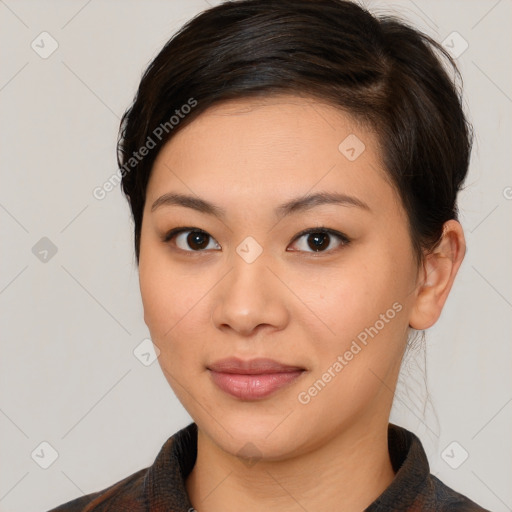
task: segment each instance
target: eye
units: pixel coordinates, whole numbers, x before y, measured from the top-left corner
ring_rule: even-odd
[[[337,231],[331,229],[320,227],[308,229],[302,232],[293,240],[297,242],[298,249],[291,249],[306,252],[328,252],[342,247],[347,245],[351,242],[346,235]]]
[[[176,228],[168,232],[162,240],[167,243],[174,239],[175,239],[175,245],[180,249],[189,252],[200,252],[206,250],[217,249],[217,250],[221,249],[220,245],[216,242],[214,238],[206,232],[196,228],[180,228]]]
[[[320,227],[306,229],[300,233],[295,237],[294,242],[298,247],[290,250],[294,251],[319,253],[317,252],[329,252],[347,245],[351,242],[348,237],[342,233],[328,228]],[[163,242],[168,243],[174,239],[174,244],[181,250],[188,252],[202,252],[208,250],[221,250],[220,246],[216,240],[206,232],[197,228],[189,227],[181,227],[170,230],[164,237]]]

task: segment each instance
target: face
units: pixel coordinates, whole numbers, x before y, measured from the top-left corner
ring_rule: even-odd
[[[211,108],[174,136],[158,154],[148,185],[141,235],[139,274],[145,321],[160,352],[159,363],[171,387],[198,426],[215,445],[233,455],[250,446],[261,456],[273,460],[285,459],[295,453],[320,447],[344,432],[382,420],[386,424],[407,336],[418,272],[405,214],[397,193],[385,175],[376,135],[336,108],[289,94],[258,99],[232,100]]]

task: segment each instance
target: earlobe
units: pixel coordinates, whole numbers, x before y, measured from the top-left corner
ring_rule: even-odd
[[[412,308],[409,323],[410,327],[419,330],[423,330],[432,326],[438,319],[448,296],[459,268],[463,260],[466,248],[464,235],[460,223],[455,220],[449,220],[444,224],[442,237],[438,245],[432,252],[425,254],[423,262],[418,272],[417,287],[415,293],[415,302]]]

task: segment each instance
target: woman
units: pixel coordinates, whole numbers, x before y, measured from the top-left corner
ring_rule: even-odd
[[[122,120],[118,156],[123,189],[131,205],[135,226],[135,243],[144,313],[166,379],[194,421],[167,441],[153,464],[108,488],[57,507],[56,511],[159,510],[212,512],[221,510],[476,511],[485,510],[430,475],[425,453],[416,435],[388,422],[401,361],[413,330],[426,330],[438,320],[465,253],[464,233],[457,219],[456,197],[467,172],[472,134],[463,112],[459,94],[443,66],[450,59],[434,41],[394,18],[376,18],[354,3],[341,0],[244,0],[216,6],[190,21],[166,45],[144,74],[135,101]]]

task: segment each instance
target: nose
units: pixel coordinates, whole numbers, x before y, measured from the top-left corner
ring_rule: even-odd
[[[233,267],[216,289],[216,293],[213,303],[212,319],[216,328],[225,331],[232,331],[242,336],[252,336],[263,330],[275,331],[283,329],[289,320],[289,312],[287,305],[286,289],[268,266],[268,260],[261,256],[250,264],[237,254],[234,254],[232,259]]]

